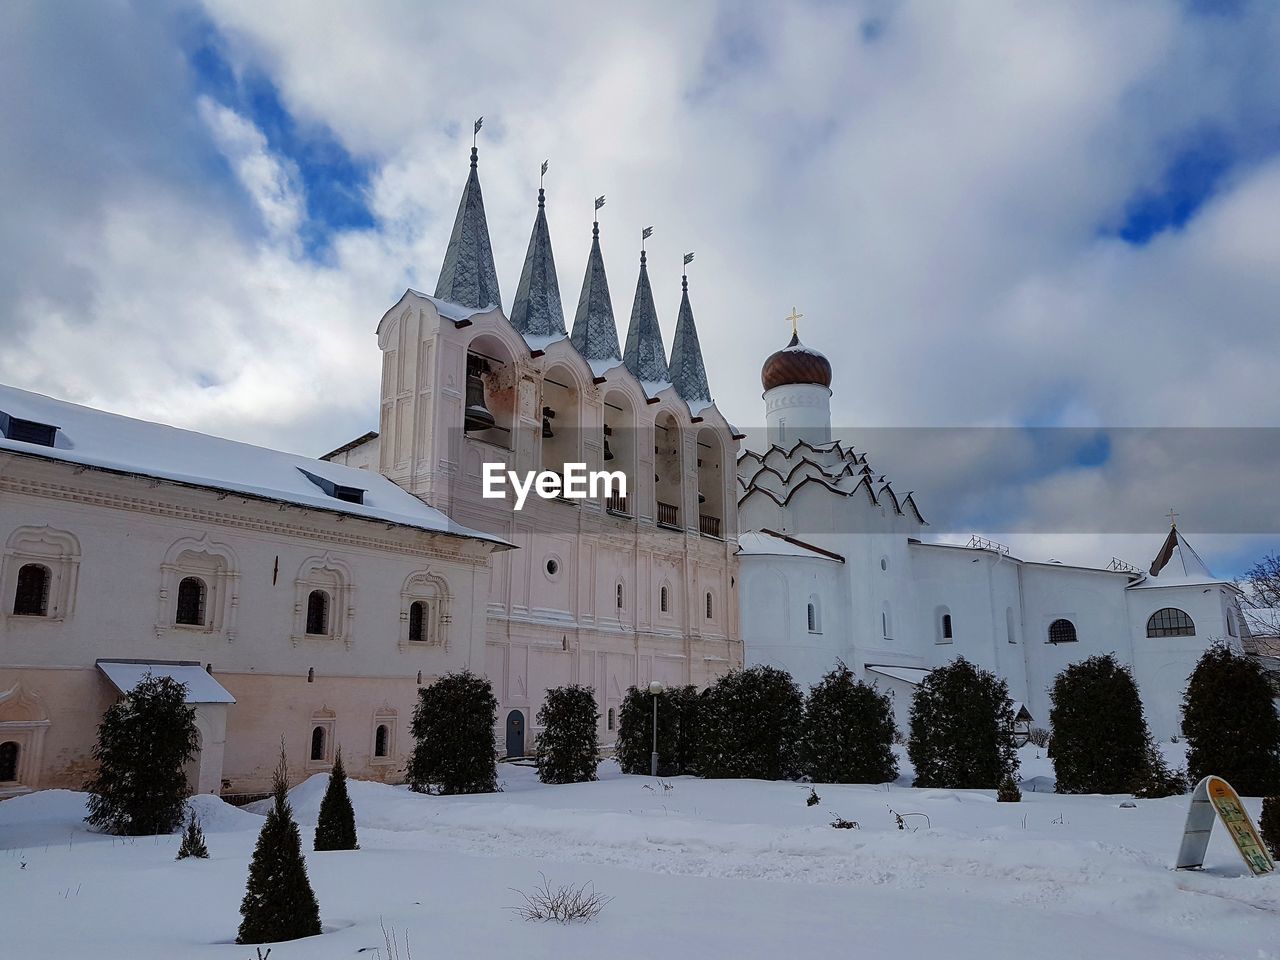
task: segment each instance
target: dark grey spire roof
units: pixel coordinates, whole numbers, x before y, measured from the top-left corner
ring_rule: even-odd
[[[683,292],[673,342],[670,365],[670,378],[679,395],[687,401],[712,401],[697,332],[689,299],[687,275],[682,280]]]
[[[670,378],[666,357],[647,272],[646,255],[642,249],[639,275],[626,342],[624,364],[639,381],[646,382],[668,382]]]
[[[571,343],[586,360],[622,360],[613,311],[599,241],[599,221],[593,223],[593,239],[571,335]]]
[[[540,187],[538,195],[538,209],[510,319],[517,331],[527,336],[545,336],[564,335],[566,330],[556,270],[545,212],[545,191]]]
[[[481,309],[501,303],[501,299],[477,170],[477,150],[473,145],[471,155],[471,167],[458,210],[435,292],[435,297],[475,309]]]

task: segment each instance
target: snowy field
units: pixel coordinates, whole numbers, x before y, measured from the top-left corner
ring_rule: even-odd
[[[601,766],[602,782],[554,787],[540,785],[533,770],[502,764],[503,794],[453,798],[419,796],[399,787],[351,781],[362,850],[308,854],[308,869],[321,906],[325,935],[272,947],[271,959],[385,957],[380,922],[409,938],[416,960],[465,957],[813,960],[817,958],[1123,958],[1280,959],[1280,877],[1252,879],[1218,826],[1202,873],[1171,870],[1188,802],[1184,796],[1120,806],[1123,797],[1069,797],[1043,792],[1051,782],[1051,765],[1024,748],[1022,804],[997,804],[991,791],[911,790],[904,779],[887,787],[816,785],[822,803],[807,807],[808,784],[624,777],[611,762]],[[122,840],[85,832],[83,794],[48,791],[0,802],[0,957],[121,960],[254,957],[254,950],[233,942],[249,858],[262,817],[207,796],[198,800],[212,860],[174,862],[179,836]],[[612,899],[594,922],[567,926],[526,922],[512,910],[542,873],[554,884],[589,882]],[[315,776],[291,795],[308,850],[326,777]],[[832,829],[833,815],[859,822],[858,830]],[[891,811],[929,817],[910,816],[901,831]]]

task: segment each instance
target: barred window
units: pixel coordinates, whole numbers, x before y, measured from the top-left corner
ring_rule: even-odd
[[[311,635],[327,635],[329,631],[329,594],[322,590],[312,590],[308,597],[306,621],[306,634]]]
[[[1052,644],[1076,642],[1078,638],[1076,629],[1072,621],[1065,619],[1057,619],[1051,623],[1048,633],[1048,641]]]
[[[427,639],[425,627],[426,623],[426,603],[422,601],[415,601],[410,605],[409,614],[409,641],[417,643],[423,642]]]
[[[202,579],[195,577],[186,577],[181,580],[178,588],[175,620],[176,624],[204,626],[205,622],[207,587]]]

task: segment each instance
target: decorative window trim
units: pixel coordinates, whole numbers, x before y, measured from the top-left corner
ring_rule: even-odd
[[[4,554],[3,593],[0,597],[0,616],[28,623],[60,622],[72,617],[80,559],[79,541],[71,533],[54,529],[48,526],[23,526],[13,531],[7,542]],[[31,562],[48,568],[50,575],[46,615],[15,615],[13,611],[19,570]]]
[[[327,769],[332,766],[335,748],[336,713],[326,707],[314,712],[306,729],[305,752],[307,770]],[[321,727],[325,730],[323,757],[318,760],[312,759],[312,739],[316,727]]]
[[[451,596],[447,581],[441,575],[428,570],[412,573],[406,578],[401,591],[400,633],[398,646],[401,652],[432,647],[448,650],[451,618],[450,612]],[[427,608],[423,623],[424,641],[410,641],[410,607],[415,602],[424,602]]]
[[[301,566],[295,582],[296,592],[292,645],[296,647],[301,643],[322,644],[341,641],[349,651],[354,645],[352,634],[355,592],[351,570],[346,562],[327,553],[322,556],[308,558]],[[313,590],[322,590],[329,594],[328,632],[323,635],[306,633],[309,596]]]
[[[20,680],[6,691],[0,691],[0,742],[13,741],[18,745],[17,779],[0,783],[0,798],[30,792],[39,787],[38,778],[41,766],[45,733],[51,724],[39,694],[26,690]]]
[[[392,765],[397,762],[398,720],[398,712],[385,704],[374,712],[370,734],[369,753],[369,763],[376,766],[387,765]],[[387,753],[383,756],[377,756],[377,730],[384,725],[387,729]]]
[[[229,546],[209,539],[207,535],[199,538],[191,537],[178,540],[169,547],[162,562],[156,628],[157,638],[170,631],[223,637],[229,642],[236,640],[236,624],[238,608],[239,564],[235,554]],[[205,623],[201,625],[177,623],[177,601],[179,585],[186,577],[197,577],[205,582]]]

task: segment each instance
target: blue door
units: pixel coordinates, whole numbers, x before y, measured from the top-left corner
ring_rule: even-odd
[[[506,754],[508,758],[524,757],[525,753],[525,729],[523,713],[519,710],[512,710],[508,715],[506,722]]]

